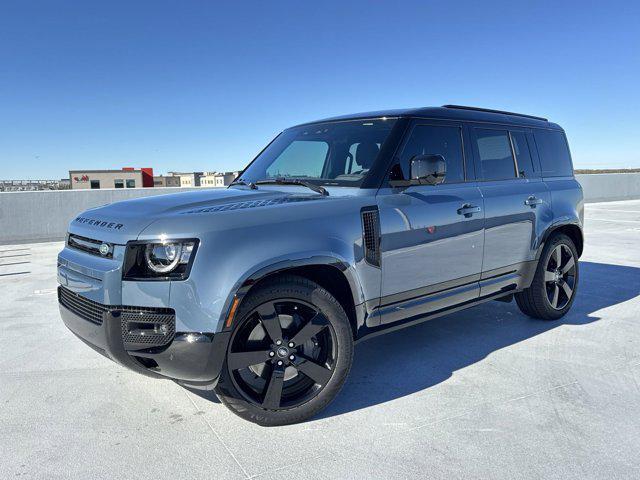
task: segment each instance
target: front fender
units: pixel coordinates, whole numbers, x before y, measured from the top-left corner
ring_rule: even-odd
[[[313,202],[290,203],[286,208],[269,206],[240,212],[234,210],[198,215],[194,214],[169,216],[152,224],[139,239],[152,239],[164,235],[175,238],[198,238],[200,242],[188,280],[171,282],[170,307],[176,309],[176,329],[187,332],[220,332],[232,300],[239,288],[257,277],[290,267],[317,264],[339,266],[352,287],[355,305],[379,296],[380,273],[365,265],[362,256],[362,227],[360,213],[361,206],[373,204],[374,200],[368,196],[348,196]]]
[[[202,238],[189,280],[171,283],[170,304],[176,311],[176,321],[184,331],[215,332],[222,331],[227,314],[235,296],[241,296],[260,279],[275,272],[302,266],[315,265],[328,265],[339,269],[349,282],[355,305],[364,302],[365,298],[356,269],[355,245],[339,238],[299,233],[294,237],[278,235],[266,235],[259,239],[251,238],[247,234],[237,235],[232,232],[224,232],[224,239],[220,236]],[[294,244],[316,247],[297,251],[291,248]]]
[[[278,258],[274,258],[253,269],[244,273],[236,282],[230,291],[223,308],[223,315],[219,320],[216,331],[221,331],[224,327],[224,323],[230,311],[234,298],[242,299],[254,285],[267,276],[295,268],[321,265],[336,268],[344,275],[348,282],[355,306],[364,302],[364,295],[355,270],[346,259],[329,252],[305,252]]]

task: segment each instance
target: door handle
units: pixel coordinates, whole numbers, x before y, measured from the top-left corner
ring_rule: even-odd
[[[538,198],[533,195],[531,195],[525,200],[524,204],[532,207],[536,207],[535,206],[543,203],[543,200]]]
[[[478,213],[481,212],[481,207],[477,206],[474,206],[470,204],[465,204],[460,208],[456,210],[459,215],[463,215],[467,218],[471,217],[474,213]]]

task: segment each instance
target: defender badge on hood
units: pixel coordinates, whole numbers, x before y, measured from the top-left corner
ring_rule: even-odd
[[[124,225],[120,223],[104,221],[89,218],[80,216],[78,216],[73,221],[78,223],[90,225],[98,227],[111,229],[118,230],[122,229]]]

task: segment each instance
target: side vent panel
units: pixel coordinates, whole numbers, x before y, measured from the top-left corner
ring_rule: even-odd
[[[361,210],[361,214],[363,231],[363,239],[364,257],[366,262],[373,266],[380,267],[381,263],[380,254],[380,227],[379,212],[377,207],[366,207]]]

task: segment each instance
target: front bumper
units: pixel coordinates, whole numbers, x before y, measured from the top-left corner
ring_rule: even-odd
[[[102,354],[123,366],[144,375],[156,378],[170,378],[190,386],[208,388],[217,382],[224,360],[229,338],[229,332],[213,333],[176,332],[170,343],[159,348],[129,349],[123,340],[122,319],[123,310],[116,306],[103,305],[104,310],[101,314],[101,323],[89,321],[67,306],[59,302],[60,314],[65,325],[77,336],[90,346]],[[127,307],[127,313],[129,313],[131,307]],[[61,291],[59,286],[59,299]]]

